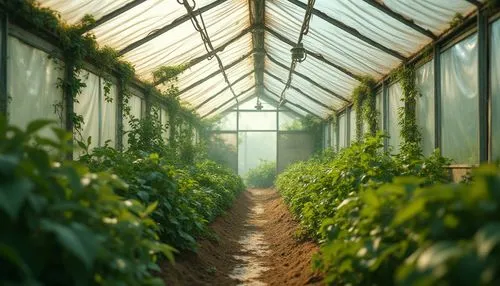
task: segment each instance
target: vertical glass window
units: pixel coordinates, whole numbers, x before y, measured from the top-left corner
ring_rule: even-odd
[[[442,140],[442,152],[444,156],[453,159],[456,164],[475,164],[479,162],[479,130],[478,77],[477,73],[478,65],[477,34],[474,34],[450,48],[441,54],[441,92],[442,102],[441,106],[442,116],[441,124]]]
[[[345,112],[340,115],[339,116],[338,120],[339,130],[339,141],[338,146],[339,144],[339,149],[343,148],[347,146],[347,123],[346,112]]]
[[[350,122],[349,145],[350,145],[356,141],[356,123],[357,125],[356,118],[356,113],[355,109],[351,108],[349,114]]]
[[[404,103],[402,100],[403,96],[401,87],[399,83],[397,83],[390,86],[388,90],[388,99],[389,107],[387,117],[388,115],[388,127],[387,131],[389,136],[389,144],[393,149],[393,153],[399,153],[401,140],[400,133],[400,127],[398,123],[399,122],[398,118],[399,108],[404,107]]]
[[[7,77],[8,111],[10,123],[18,126],[24,129],[31,121],[39,119],[51,119],[60,122],[62,128],[64,114],[63,94],[62,90],[57,88],[57,84],[58,78],[64,78],[62,63],[49,58],[49,54],[28,45],[13,37],[8,37]],[[45,128],[39,133],[44,136],[52,136],[53,134],[49,128]]]
[[[333,149],[333,150],[337,150],[337,132],[336,125],[334,124],[332,124],[330,125],[331,129],[331,145]],[[335,123],[337,124],[339,123],[337,122]]]
[[[498,20],[491,25],[491,56],[490,65],[491,69],[490,74],[490,80],[491,94],[492,98],[491,103],[492,108],[491,125],[491,140],[492,160],[500,160],[500,20]]]
[[[383,100],[383,96],[382,87],[376,94],[376,109],[378,113],[377,121],[378,125],[378,130],[384,131],[383,130],[383,121],[384,115]]]
[[[419,97],[417,98],[416,111],[417,123],[420,128],[422,139],[422,150],[424,155],[428,156],[433,152],[435,145],[435,112],[434,75],[434,61],[430,61],[416,70],[416,84],[419,91]]]

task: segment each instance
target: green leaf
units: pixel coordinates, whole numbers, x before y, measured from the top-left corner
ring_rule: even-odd
[[[462,252],[461,248],[457,244],[453,242],[444,241],[435,244],[425,250],[420,256],[417,261],[417,265],[419,269],[423,270],[430,269],[434,268],[444,263],[451,258],[459,256]]]
[[[9,215],[11,219],[17,219],[20,210],[31,191],[34,189],[34,184],[29,180],[25,178],[20,179],[16,179],[15,181],[10,181],[4,182],[0,184],[0,209],[5,211]]]
[[[476,234],[475,239],[479,256],[483,258],[487,257],[492,250],[496,247],[496,245],[500,243],[500,223],[491,223],[481,228]]]
[[[31,271],[27,264],[26,264],[18,253],[15,249],[5,244],[1,243],[0,244],[0,257],[4,259],[0,259],[1,260],[12,263],[12,264],[17,266],[23,272],[24,276],[31,276]]]
[[[143,213],[142,211],[141,217],[145,217],[149,215],[156,209],[158,205],[158,201],[156,201],[154,202],[147,206],[147,207]]]
[[[32,134],[49,125],[56,123],[56,121],[52,120],[41,119],[41,120],[31,121],[27,127],[26,132],[28,134]]]
[[[82,225],[74,223],[69,227],[45,219],[41,221],[41,228],[54,234],[55,234],[58,240],[67,251],[73,254],[84,264],[87,269],[91,269],[97,251],[98,243],[96,238],[92,232]]]
[[[418,199],[413,201],[409,204],[403,209],[397,213],[395,218],[394,221],[395,224],[400,224],[405,222],[410,219],[411,219],[424,210],[425,206],[425,200],[421,199]]]

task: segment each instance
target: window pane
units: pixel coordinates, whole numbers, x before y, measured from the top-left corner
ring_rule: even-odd
[[[379,130],[383,130],[383,118],[384,114],[383,101],[383,96],[382,89],[381,89],[377,92],[376,97],[376,109],[378,113],[377,119],[378,127]]]
[[[60,122],[62,128],[64,112],[63,107],[63,97],[62,90],[57,88],[57,84],[58,78],[64,77],[62,64],[50,59],[48,54],[23,43],[14,37],[8,37],[8,44],[7,75],[7,90],[9,99],[8,108],[9,119],[10,123],[18,126],[24,128],[32,121],[38,119],[51,119]],[[49,128],[44,128],[39,135],[48,136],[54,135]],[[54,106],[58,106],[57,110]]]
[[[478,116],[479,112],[478,107],[478,84],[477,69],[478,65],[477,34],[474,34],[441,54],[441,75],[442,83],[441,87],[442,97],[442,119],[441,123],[442,133],[442,151],[444,156],[452,159],[459,164],[473,164],[479,162],[479,127]]]
[[[340,115],[338,120],[339,130],[339,149],[343,148],[347,146],[346,141],[347,143],[347,125],[346,114],[344,111],[344,113]]]
[[[422,147],[423,153],[426,157],[433,152],[435,144],[435,113],[434,106],[435,108],[434,89],[434,61],[431,61],[416,70],[416,83],[418,90],[419,88],[420,95],[417,100],[416,109],[417,124],[420,128],[422,139]]]
[[[400,128],[398,122],[398,112],[399,108],[404,106],[404,102],[402,100],[403,95],[402,93],[402,89],[399,83],[396,83],[389,87],[388,92],[388,101],[389,105],[388,116],[388,135],[390,136],[389,141],[389,146],[393,147],[393,153],[399,153],[401,140],[400,133]]]
[[[111,147],[116,147],[116,141],[117,101],[117,95],[118,91],[116,85],[112,84],[110,87],[109,94],[105,94],[104,84],[104,80],[101,78],[101,92],[102,96],[101,101],[101,124],[100,145],[103,146],[108,140]]]
[[[262,160],[276,162],[277,134],[276,132],[238,132],[238,142],[239,146],[238,151],[238,155],[239,175],[245,176],[249,170],[258,166]]]
[[[221,118],[217,121],[215,125],[215,129],[219,130],[234,131],[237,129],[237,113],[235,112],[231,112],[229,113],[223,114]]]
[[[491,31],[491,71],[490,75],[491,77],[492,111],[492,156],[493,160],[500,160],[500,19],[492,24]]]
[[[356,140],[356,111],[353,109],[351,109],[349,113],[350,115],[350,127],[349,140],[350,138],[349,144],[351,144],[355,142]]]
[[[302,125],[301,118],[292,112],[286,111],[280,111],[279,116],[279,125],[280,131],[301,130],[305,129]]]
[[[276,112],[239,112],[239,130],[276,130]]]

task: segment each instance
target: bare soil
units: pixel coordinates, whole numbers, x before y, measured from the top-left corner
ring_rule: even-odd
[[[311,269],[311,256],[319,250],[315,243],[308,241],[300,241],[294,237],[299,224],[294,220],[280,197],[274,189],[250,189],[239,196],[230,210],[224,215],[218,218],[210,227],[214,234],[214,238],[199,240],[199,248],[196,253],[182,253],[173,266],[167,263],[163,264],[161,276],[168,285],[321,285],[321,277]]]

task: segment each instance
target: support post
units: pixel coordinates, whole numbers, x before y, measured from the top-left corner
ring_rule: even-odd
[[[477,15],[478,35],[478,74],[479,116],[479,157],[480,163],[488,162],[489,158],[489,146],[488,117],[489,119],[488,100],[489,90],[488,86],[489,82],[488,69],[488,54],[489,50],[488,45],[488,18],[484,10],[479,10]]]
[[[435,114],[435,148],[439,148],[439,153],[442,154],[441,143],[442,139],[441,138],[442,134],[441,129],[441,63],[440,50],[440,46],[436,44],[433,51],[434,65],[434,84],[435,106],[434,110]]]
[[[383,116],[383,131],[387,136],[388,132],[388,126],[389,122],[388,121],[389,109],[388,94],[388,90],[386,81],[384,80],[382,84],[383,94],[382,92],[383,98],[383,111],[384,109]],[[388,147],[389,141],[387,137],[385,137],[384,140],[384,151],[388,151]]]
[[[0,47],[0,114],[7,116],[8,108],[7,79],[7,45],[8,35],[7,37],[8,31],[8,18],[6,13],[3,10],[0,16],[0,34],[1,32]]]
[[[65,124],[66,130],[71,134],[70,143],[69,141],[70,146],[73,146],[74,128],[74,115],[75,117],[74,108],[74,100],[73,93],[71,87],[67,82],[73,77],[74,63],[70,60],[65,63],[65,67],[64,80],[65,81],[63,93],[65,104]],[[73,160],[73,151],[69,151],[67,155],[67,160]]]

